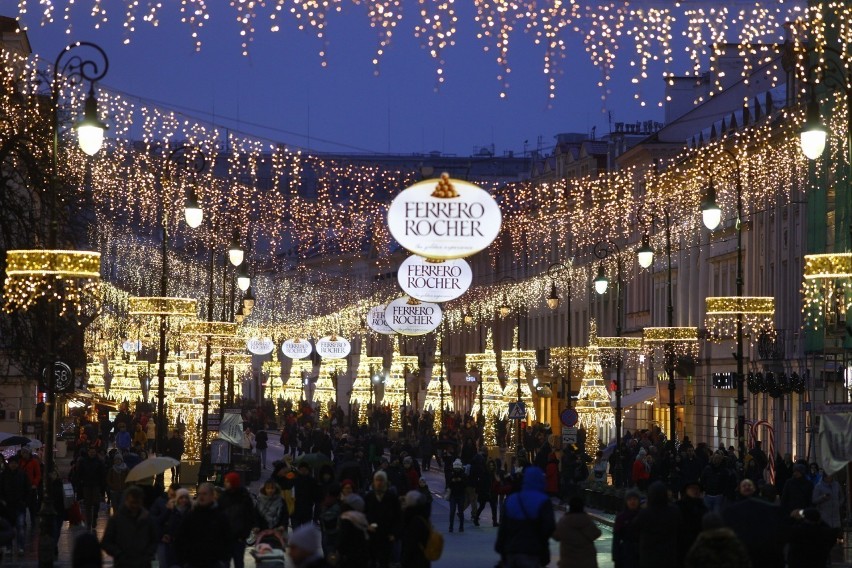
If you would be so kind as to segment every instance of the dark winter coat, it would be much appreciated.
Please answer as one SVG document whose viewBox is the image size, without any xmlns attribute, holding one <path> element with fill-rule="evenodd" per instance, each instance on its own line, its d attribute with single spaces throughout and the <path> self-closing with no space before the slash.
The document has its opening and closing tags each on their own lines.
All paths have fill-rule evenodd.
<svg viewBox="0 0 852 568">
<path fill-rule="evenodd" d="M 587 513 L 566 513 L 557 523 L 553 538 L 560 542 L 560 551 L 559 568 L 597 568 L 597 553 L 594 541 L 601 536 L 602 532 Z"/>
<path fill-rule="evenodd" d="M 222 512 L 217 505 L 206 507 L 197 506 L 188 512 L 175 537 L 175 552 L 179 563 L 186 568 L 218 568 L 230 559 L 232 541 L 227 517 Z"/>
<path fill-rule="evenodd" d="M 794 475 L 785 484 L 781 499 L 781 508 L 783 512 L 788 514 L 797 509 L 805 509 L 812 506 L 813 484 L 804 477 L 797 477 Z"/>
<path fill-rule="evenodd" d="M 118 568 L 129 567 L 149 568 L 153 559 L 159 542 L 156 526 L 148 512 L 143 509 L 135 517 L 123 504 L 114 516 L 109 518 L 101 544 L 103 551 L 114 558 L 114 566 Z"/>
<path fill-rule="evenodd" d="M 788 568 L 801 568 L 822 567 L 827 565 L 831 549 L 835 545 L 837 537 L 837 531 L 829 526 L 823 521 L 813 522 L 802 520 L 791 525 L 788 534 L 789 549 L 788 556 Z"/>
<path fill-rule="evenodd" d="M 757 498 L 747 498 L 733 504 L 723 510 L 722 515 L 726 525 L 732 529 L 743 544 L 745 545 L 752 563 L 752 568 L 782 568 L 784 565 L 782 525 L 782 512 L 779 507 Z"/>
<path fill-rule="evenodd" d="M 646 509 L 642 510 L 634 521 L 633 525 L 639 536 L 639 567 L 644 568 L 675 568 L 677 564 L 677 552 L 681 536 L 682 518 L 680 512 L 676 506 L 668 503 L 667 488 L 660 482 L 654 482 L 648 489 L 648 505 Z"/>
<path fill-rule="evenodd" d="M 682 499 L 677 502 L 677 506 L 680 511 L 683 521 L 681 526 L 680 537 L 678 544 L 678 553 L 679 563 L 682 565 L 687 553 L 697 539 L 699 534 L 702 530 L 702 522 L 704 515 L 709 511 L 704 503 L 703 499 L 684 496 Z"/>
<path fill-rule="evenodd" d="M 218 505 L 222 512 L 227 518 L 231 530 L 232 540 L 245 540 L 251 531 L 251 529 L 260 525 L 254 501 L 250 493 L 243 487 L 237 487 L 226 490 L 219 499 Z"/>
<path fill-rule="evenodd" d="M 0 476 L 0 497 L 4 502 L 10 521 L 14 524 L 16 515 L 26 510 L 31 487 L 25 474 L 19 469 L 15 470 L 7 466 Z"/>
<path fill-rule="evenodd" d="M 639 555 L 639 538 L 638 531 L 634 528 L 633 523 L 640 513 L 639 509 L 634 510 L 626 509 L 616 516 L 613 532 L 612 547 L 612 557 L 615 568 L 638 568 L 639 564 L 638 553 Z"/>
<path fill-rule="evenodd" d="M 401 547 L 401 566 L 408 568 L 429 568 L 431 563 L 424 555 L 423 551 L 426 545 L 429 536 L 430 530 L 427 508 L 424 504 L 407 508 L 403 513 L 403 533 Z"/>
<path fill-rule="evenodd" d="M 538 467 L 529 467 L 524 470 L 521 491 L 509 495 L 504 503 L 495 546 L 496 552 L 502 556 L 516 554 L 538 554 L 542 560 L 550 558 L 549 539 L 555 529 L 556 524 L 551 501 L 544 490 L 545 486 L 544 472 Z"/>
</svg>

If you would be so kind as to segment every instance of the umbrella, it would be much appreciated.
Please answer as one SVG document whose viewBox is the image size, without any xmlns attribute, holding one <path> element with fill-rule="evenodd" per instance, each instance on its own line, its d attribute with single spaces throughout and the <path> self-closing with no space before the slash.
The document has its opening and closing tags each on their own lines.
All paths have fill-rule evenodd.
<svg viewBox="0 0 852 568">
<path fill-rule="evenodd" d="M 30 442 L 26 444 L 26 448 L 27 447 L 34 450 L 40 448 L 44 445 L 38 440 L 31 440 Z"/>
<path fill-rule="evenodd" d="M 31 443 L 33 441 L 31 439 L 23 436 L 17 435 L 10 435 L 4 439 L 0 440 L 0 447 L 9 446 L 23 446 Z"/>
<path fill-rule="evenodd" d="M 320 453 L 313 453 L 309 454 L 305 454 L 296 459 L 296 464 L 307 463 L 313 470 L 327 464 L 331 464 L 330 458 L 324 454 Z"/>
<path fill-rule="evenodd" d="M 180 462 L 173 458 L 162 456 L 149 458 L 141 462 L 132 468 L 127 475 L 126 482 L 131 482 L 153 477 L 163 472 L 167 469 L 178 466 Z"/>
</svg>

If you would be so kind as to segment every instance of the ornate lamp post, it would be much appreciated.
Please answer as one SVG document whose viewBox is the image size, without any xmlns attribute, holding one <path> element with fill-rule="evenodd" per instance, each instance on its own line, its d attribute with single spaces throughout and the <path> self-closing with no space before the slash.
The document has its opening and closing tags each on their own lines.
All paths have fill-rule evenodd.
<svg viewBox="0 0 852 568">
<path fill-rule="evenodd" d="M 623 282 L 623 273 L 619 247 L 613 241 L 601 241 L 594 246 L 593 252 L 600 262 L 598 273 L 593 282 L 595 290 L 599 295 L 605 294 L 608 288 L 609 282 L 604 269 L 604 261 L 611 256 L 615 256 L 616 270 L 616 321 L 615 325 L 616 337 L 621 337 L 622 332 L 623 304 L 622 298 Z M 622 357 L 619 349 L 616 359 L 616 376 L 615 391 L 616 397 L 615 418 L 616 444 L 621 444 L 622 414 Z"/>
<path fill-rule="evenodd" d="M 567 271 L 567 293 L 566 297 L 567 303 L 567 351 L 569 354 L 569 361 L 572 347 L 572 310 L 571 306 L 572 286 L 572 276 L 573 260 L 569 260 L 567 265 L 559 262 L 551 264 L 548 268 L 547 272 L 548 276 L 551 280 L 551 287 L 549 295 L 546 299 L 548 307 L 552 310 L 557 310 L 561 302 L 556 283 L 556 273 L 560 270 Z M 570 363 L 567 368 L 567 386 L 562 380 L 562 392 L 567 406 L 571 406 L 570 396 L 570 392 L 572 381 L 572 366 Z"/>
</svg>

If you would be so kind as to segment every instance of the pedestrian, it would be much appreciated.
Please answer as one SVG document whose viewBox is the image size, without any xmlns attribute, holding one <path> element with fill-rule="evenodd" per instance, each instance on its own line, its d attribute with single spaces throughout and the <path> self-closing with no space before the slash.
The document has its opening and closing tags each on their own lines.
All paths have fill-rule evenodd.
<svg viewBox="0 0 852 568">
<path fill-rule="evenodd" d="M 106 484 L 113 514 L 115 514 L 122 503 L 123 494 L 126 488 L 126 478 L 128 474 L 128 468 L 119 452 L 113 456 L 113 462 L 106 474 Z"/>
<path fill-rule="evenodd" d="M 732 529 L 740 541 L 746 546 L 753 568 L 782 568 L 784 564 L 783 545 L 784 547 L 782 513 L 779 506 L 756 497 L 756 488 L 752 479 L 744 478 L 739 485 L 739 500 L 730 505 L 721 512 L 726 525 Z"/>
<path fill-rule="evenodd" d="M 118 431 L 115 438 L 115 446 L 118 451 L 125 454 L 130 448 L 132 444 L 132 436 L 127 429 L 127 425 L 123 422 L 118 423 Z"/>
<path fill-rule="evenodd" d="M 339 527 L 338 550 L 338 568 L 362 568 L 368 565 L 370 557 L 368 551 L 369 525 L 367 518 L 364 514 L 365 502 L 359 495 L 352 493 L 342 498 Z"/>
<path fill-rule="evenodd" d="M 149 509 L 149 514 L 152 518 L 158 531 L 159 542 L 157 553 L 158 566 L 162 566 L 168 568 L 169 564 L 166 557 L 167 547 L 163 537 L 165 533 L 168 518 L 176 502 L 177 490 L 180 489 L 180 485 L 172 483 L 169 487 L 166 492 L 161 493 L 154 501 Z"/>
<path fill-rule="evenodd" d="M 270 479 L 264 483 L 258 494 L 256 507 L 259 519 L 263 521 L 263 528 L 272 529 L 288 526 L 289 517 L 286 506 L 279 490 L 278 486 L 274 480 Z"/>
<path fill-rule="evenodd" d="M 230 528 L 227 519 L 216 503 L 214 485 L 205 482 L 198 486 L 195 504 L 179 527 L 173 543 L 179 566 L 186 568 L 221 568 L 228 565 L 231 557 L 230 536 Z"/>
<path fill-rule="evenodd" d="M 28 494 L 27 506 L 30 516 L 30 527 L 35 527 L 40 504 L 42 473 L 42 465 L 37 457 L 32 454 L 32 450 L 27 447 L 22 447 L 19 453 L 20 457 L 19 466 L 21 470 L 26 476 L 31 488 Z"/>
<path fill-rule="evenodd" d="M 530 466 L 523 471 L 521 490 L 508 496 L 500 516 L 501 520 L 494 548 L 501 558 L 502 566 L 506 568 L 521 568 L 547 566 L 550 560 L 549 539 L 555 529 L 555 519 L 552 504 L 545 491 L 545 474 L 540 468 Z"/>
<path fill-rule="evenodd" d="M 186 519 L 191 509 L 191 501 L 188 489 L 180 488 L 175 491 L 175 498 L 170 504 L 167 509 L 168 513 L 163 528 L 161 532 L 160 545 L 164 547 L 164 563 L 160 565 L 166 568 L 178 565 L 177 550 L 175 546 L 175 542 L 180 531 L 183 523 Z"/>
<path fill-rule="evenodd" d="M 150 453 L 155 451 L 156 441 L 156 423 L 152 416 L 148 420 L 145 427 L 146 444 L 146 448 L 148 451 Z M 157 448 L 158 452 L 162 449 Z"/>
<path fill-rule="evenodd" d="M 497 527 L 498 523 L 497 504 L 500 485 L 501 480 L 497 472 L 496 462 L 493 460 L 487 460 L 484 474 L 477 481 L 477 496 L 479 501 L 477 510 L 475 511 L 474 524 L 479 527 L 480 516 L 487 505 L 490 505 L 492 517 L 492 526 Z"/>
<path fill-rule="evenodd" d="M 786 483 L 783 490 L 781 500 L 781 508 L 783 513 L 788 515 L 795 510 L 802 509 L 806 509 L 812 507 L 812 499 L 814 486 L 807 478 L 807 468 L 804 464 L 796 463 L 793 467 L 792 477 Z"/>
<path fill-rule="evenodd" d="M 676 504 L 681 514 L 682 522 L 678 547 L 679 565 L 682 565 L 687 553 L 702 530 L 703 519 L 708 510 L 701 494 L 701 486 L 697 479 L 692 479 L 686 481 L 680 493 L 681 497 Z"/>
<path fill-rule="evenodd" d="M 636 488 L 628 490 L 625 494 L 625 509 L 616 515 L 613 529 L 612 550 L 612 558 L 615 568 L 639 568 L 639 538 L 638 531 L 634 530 L 633 523 L 640 512 L 641 494 Z"/>
<path fill-rule="evenodd" d="M 467 477 L 464 471 L 464 466 L 461 459 L 456 459 L 452 465 L 452 469 L 447 484 L 447 490 L 449 499 L 449 531 L 451 534 L 454 530 L 454 517 L 458 514 L 459 522 L 459 532 L 464 533 L 464 512 L 466 497 L 466 491 L 468 484 Z"/>
<path fill-rule="evenodd" d="M 594 542 L 602 533 L 591 517 L 584 510 L 584 503 L 581 497 L 573 497 L 569 503 L 569 509 L 558 521 L 553 535 L 554 539 L 560 542 L 559 568 L 597 568 L 597 553 Z"/>
<path fill-rule="evenodd" d="M 229 472 L 224 477 L 224 485 L 225 489 L 218 501 L 218 505 L 227 519 L 231 531 L 230 540 L 231 557 L 234 563 L 235 568 L 243 568 L 246 540 L 252 529 L 258 526 L 259 522 L 253 499 L 246 488 L 242 484 L 242 480 L 239 474 L 235 472 Z"/>
<path fill-rule="evenodd" d="M 823 568 L 829 565 L 830 552 L 837 541 L 836 531 L 821 519 L 819 511 L 814 507 L 809 509 L 794 511 L 791 515 L 793 525 L 790 529 L 788 538 L 789 546 L 787 561 L 787 568 Z"/>
<path fill-rule="evenodd" d="M 31 489 L 28 479 L 19 466 L 20 456 L 14 455 L 9 458 L 6 467 L 0 475 L 0 498 L 5 503 L 6 517 L 9 523 L 15 528 L 15 544 L 19 556 L 23 556 L 24 552 L 27 510 L 29 495 Z M 5 552 L 10 553 L 11 549 L 7 548 Z"/>
<path fill-rule="evenodd" d="M 382 471 L 377 471 L 373 477 L 372 491 L 367 494 L 365 500 L 365 514 L 369 523 L 370 538 L 369 545 L 371 563 L 379 568 L 386 568 L 390 565 L 391 553 L 401 529 L 401 512 L 399 499 L 397 493 L 389 488 L 387 475 Z"/>
<path fill-rule="evenodd" d="M 158 543 L 156 527 L 153 520 L 143 506 L 144 496 L 143 490 L 137 486 L 129 486 L 125 492 L 120 506 L 115 514 L 108 520 L 101 544 L 103 551 L 113 557 L 115 568 L 149 568 L 156 552 Z"/>
<path fill-rule="evenodd" d="M 428 505 L 421 492 L 414 490 L 407 492 L 403 500 L 402 521 L 403 531 L 401 553 L 401 566 L 415 568 L 429 568 L 431 562 L 426 558 L 424 551 L 430 534 L 431 526 Z"/>
<path fill-rule="evenodd" d="M 72 555 L 72 568 L 101 568 L 103 563 L 101 547 L 96 535 L 94 533 L 86 531 L 78 535 L 74 540 Z"/>
<path fill-rule="evenodd" d="M 841 487 L 832 474 L 824 472 L 820 481 L 815 485 L 812 497 L 813 503 L 820 513 L 821 519 L 829 526 L 836 530 L 838 538 L 841 536 L 841 523 L 840 508 L 842 497 Z"/>
<path fill-rule="evenodd" d="M 255 436 L 250 427 L 246 427 L 243 434 L 241 445 L 242 449 L 245 454 L 253 453 L 255 448 Z"/>
<path fill-rule="evenodd" d="M 681 537 L 682 517 L 677 507 L 668 501 L 668 490 L 662 482 L 657 481 L 648 486 L 648 497 L 647 508 L 641 511 L 633 523 L 633 527 L 639 533 L 639 568 L 676 568 L 678 564 L 678 548 Z"/>
<path fill-rule="evenodd" d="M 137 446 L 143 449 L 147 448 L 148 439 L 147 434 L 143 428 L 142 423 L 137 423 L 135 427 L 135 431 L 133 434 L 132 443 L 131 445 Z"/>
<path fill-rule="evenodd" d="M 296 476 L 292 480 L 292 488 L 294 501 L 293 514 L 291 515 L 292 525 L 294 529 L 303 524 L 312 522 L 313 518 L 313 512 L 319 490 L 315 479 L 310 473 L 310 467 L 304 461 L 298 464 Z"/>
<path fill-rule="evenodd" d="M 330 564 L 324 558 L 321 545 L 321 535 L 319 530 L 311 524 L 305 524 L 293 531 L 289 538 L 289 555 L 295 568 L 330 568 Z"/>
<path fill-rule="evenodd" d="M 90 530 L 95 531 L 100 506 L 106 486 L 106 472 L 104 463 L 94 447 L 90 446 L 86 451 L 86 455 L 79 458 L 75 465 L 76 486 L 80 488 L 83 497 L 84 507 L 84 521 Z"/>
<path fill-rule="evenodd" d="M 264 429 L 259 429 L 255 435 L 255 446 L 260 457 L 261 469 L 267 469 L 267 460 L 268 438 L 268 434 Z"/>
<path fill-rule="evenodd" d="M 166 456 L 174 459 L 180 462 L 184 453 L 185 449 L 184 441 L 177 429 L 173 430 L 170 438 L 168 439 L 166 449 Z M 177 465 L 171 468 L 172 483 L 180 483 L 180 463 Z"/>
<path fill-rule="evenodd" d="M 687 554 L 685 561 L 685 568 L 712 568 L 716 567 L 733 568 L 753 568 L 745 547 L 732 530 L 726 527 L 719 527 L 705 530 L 700 533 L 696 541 Z"/>
</svg>

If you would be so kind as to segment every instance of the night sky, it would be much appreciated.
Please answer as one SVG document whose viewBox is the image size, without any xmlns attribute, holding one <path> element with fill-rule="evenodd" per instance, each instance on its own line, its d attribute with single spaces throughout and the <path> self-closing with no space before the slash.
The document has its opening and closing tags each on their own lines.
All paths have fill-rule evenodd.
<svg viewBox="0 0 852 568">
<path fill-rule="evenodd" d="M 113 8 L 110 21 L 99 29 L 83 9 L 73 12 L 71 35 L 62 20 L 42 27 L 33 12 L 25 17 L 33 50 L 52 61 L 63 46 L 74 40 L 96 41 L 108 52 L 111 64 L 106 86 L 232 129 L 315 151 L 395 153 L 436 152 L 470 156 L 476 148 L 494 144 L 495 154 L 537 149 L 550 150 L 557 132 L 589 132 L 596 126 L 598 137 L 609 132 L 609 110 L 613 121 L 661 120 L 662 112 L 656 104 L 663 96 L 662 66 L 652 68 L 641 88 L 648 105 L 642 109 L 633 99 L 628 42 L 621 50 L 622 57 L 611 84 L 612 92 L 605 112 L 598 83 L 602 73 L 592 65 L 577 34 L 564 34 L 569 41 L 555 100 L 548 109 L 546 77 L 542 71 L 542 51 L 519 26 L 511 37 L 511 85 L 506 99 L 501 99 L 494 50 L 483 52 L 484 40 L 477 40 L 472 3 L 457 2 L 459 19 L 456 45 L 446 49 L 445 83 L 435 92 L 435 65 L 411 31 L 418 20 L 412 3 L 403 4 L 407 12 L 382 60 L 376 77 L 372 61 L 377 41 L 363 6 L 348 5 L 342 13 L 329 16 L 328 67 L 322 68 L 317 53 L 323 46 L 311 31 L 300 32 L 290 23 L 279 32 L 271 34 L 267 18 L 256 20 L 257 33 L 248 57 L 241 55 L 239 28 L 230 9 L 216 12 L 204 29 L 202 51 L 195 53 L 190 27 L 179 23 L 176 7 L 163 10 L 158 28 L 139 21 L 129 44 L 124 46 L 123 13 Z M 684 55 L 671 69 L 683 73 L 690 64 Z"/>
</svg>

